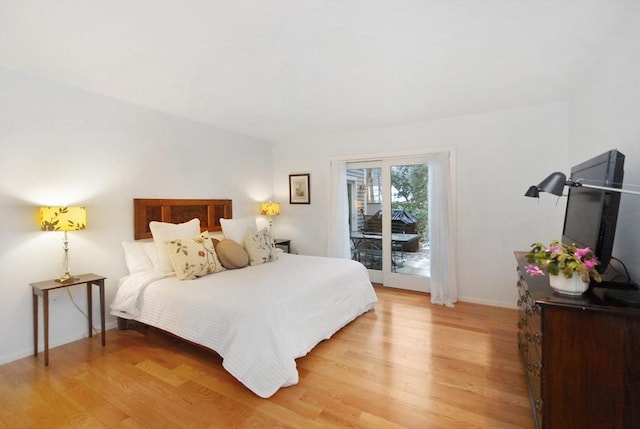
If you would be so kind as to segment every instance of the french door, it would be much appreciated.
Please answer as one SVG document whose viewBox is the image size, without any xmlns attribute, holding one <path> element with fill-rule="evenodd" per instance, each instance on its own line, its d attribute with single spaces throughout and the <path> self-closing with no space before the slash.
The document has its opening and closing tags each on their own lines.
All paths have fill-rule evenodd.
<svg viewBox="0 0 640 429">
<path fill-rule="evenodd" d="M 386 286 L 426 292 L 430 292 L 430 246 L 428 234 L 428 158 L 418 156 L 405 158 L 389 158 L 373 161 L 347 162 L 347 190 L 349 210 L 350 241 L 352 258 L 359 261 L 368 268 L 371 281 Z"/>
</svg>

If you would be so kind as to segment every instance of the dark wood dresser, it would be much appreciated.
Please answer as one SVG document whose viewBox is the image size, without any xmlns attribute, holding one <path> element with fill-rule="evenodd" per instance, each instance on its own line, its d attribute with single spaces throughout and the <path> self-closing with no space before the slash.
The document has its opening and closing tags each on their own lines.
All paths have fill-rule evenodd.
<svg viewBox="0 0 640 429">
<path fill-rule="evenodd" d="M 556 293 L 551 289 L 547 275 L 532 277 L 525 272 L 525 252 L 515 252 L 518 265 L 518 278 L 517 285 L 519 297 L 518 344 L 523 357 L 536 427 L 548 429 L 564 428 L 597 429 L 640 429 L 640 309 L 609 302 L 604 297 L 603 291 L 596 288 L 578 297 L 564 296 Z"/>
</svg>

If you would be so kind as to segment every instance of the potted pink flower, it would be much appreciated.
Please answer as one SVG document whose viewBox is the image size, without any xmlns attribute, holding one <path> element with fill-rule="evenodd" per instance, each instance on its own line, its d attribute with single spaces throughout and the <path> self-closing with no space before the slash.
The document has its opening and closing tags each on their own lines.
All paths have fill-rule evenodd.
<svg viewBox="0 0 640 429">
<path fill-rule="evenodd" d="M 548 247 L 539 242 L 534 243 L 526 257 L 529 263 L 525 268 L 528 274 L 533 276 L 544 275 L 544 271 L 548 272 L 551 286 L 559 292 L 577 295 L 587 290 L 591 278 L 600 283 L 601 277 L 596 268 L 599 262 L 590 247 L 579 248 L 575 244 L 569 245 L 553 240 Z"/>
</svg>

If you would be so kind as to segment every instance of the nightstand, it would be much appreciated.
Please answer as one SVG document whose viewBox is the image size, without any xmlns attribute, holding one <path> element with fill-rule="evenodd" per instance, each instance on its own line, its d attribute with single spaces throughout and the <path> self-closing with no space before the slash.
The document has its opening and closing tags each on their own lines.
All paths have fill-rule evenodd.
<svg viewBox="0 0 640 429">
<path fill-rule="evenodd" d="M 291 240 L 289 239 L 276 239 L 278 238 L 274 239 L 274 245 L 285 250 L 284 248 L 286 248 L 286 253 L 290 253 L 291 247 Z"/>
<path fill-rule="evenodd" d="M 89 337 L 92 337 L 92 285 L 98 286 L 100 299 L 101 334 L 102 346 L 105 346 L 106 341 L 105 332 L 105 277 L 90 273 L 76 276 L 71 280 L 64 282 L 53 280 L 43 281 L 29 284 L 32 288 L 33 318 L 34 356 L 38 355 L 38 296 L 42 297 L 43 303 L 44 360 L 44 365 L 48 367 L 49 359 L 49 291 L 81 284 L 86 284 L 87 292 L 87 306 Z"/>
</svg>

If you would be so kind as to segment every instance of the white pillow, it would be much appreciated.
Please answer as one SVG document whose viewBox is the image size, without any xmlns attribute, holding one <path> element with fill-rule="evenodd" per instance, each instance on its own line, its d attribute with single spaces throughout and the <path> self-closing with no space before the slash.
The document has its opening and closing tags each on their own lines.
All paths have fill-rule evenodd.
<svg viewBox="0 0 640 429">
<path fill-rule="evenodd" d="M 148 249 L 149 247 L 155 251 L 155 245 L 153 241 L 144 241 L 126 242 L 127 241 L 121 243 L 124 251 L 125 262 L 130 274 L 140 272 L 154 271 L 154 266 L 149 254 Z"/>
<path fill-rule="evenodd" d="M 256 222 L 254 217 L 248 217 L 250 218 L 232 219 L 228 219 L 220 218 L 221 225 L 225 238 L 232 240 L 244 247 L 244 239 L 248 232 L 252 234 L 257 233 L 257 229 Z"/>
<path fill-rule="evenodd" d="M 154 241 L 150 241 L 149 243 L 148 241 L 146 246 L 144 246 L 144 250 L 146 254 L 149 258 L 150 259 L 154 269 L 157 271 L 159 270 L 159 258 L 157 249 Z"/>
<path fill-rule="evenodd" d="M 191 238 L 200 234 L 200 221 L 197 217 L 187 222 L 180 224 L 176 224 L 153 221 L 149 224 L 153 237 L 158 256 L 158 265 L 156 268 L 157 271 L 168 273 L 173 272 L 173 268 L 165 242 L 176 239 Z"/>
<path fill-rule="evenodd" d="M 219 241 L 221 241 L 225 239 L 225 237 L 223 233 L 221 232 L 209 232 L 209 237 L 210 237 Z"/>
<path fill-rule="evenodd" d="M 249 262 L 251 266 L 272 262 L 277 260 L 277 252 L 270 232 L 268 228 L 264 228 L 260 232 L 247 234 L 244 241 L 245 248 L 249 256 Z"/>
</svg>

